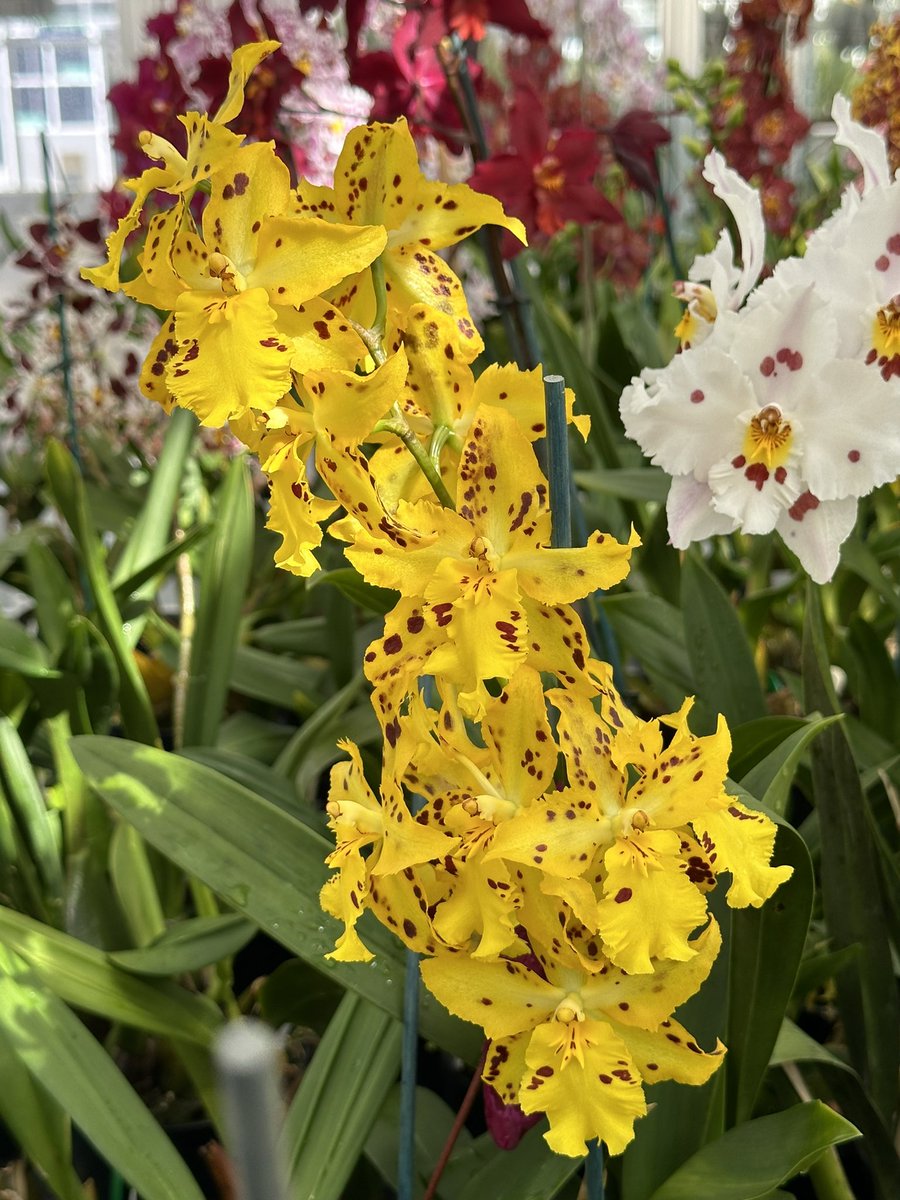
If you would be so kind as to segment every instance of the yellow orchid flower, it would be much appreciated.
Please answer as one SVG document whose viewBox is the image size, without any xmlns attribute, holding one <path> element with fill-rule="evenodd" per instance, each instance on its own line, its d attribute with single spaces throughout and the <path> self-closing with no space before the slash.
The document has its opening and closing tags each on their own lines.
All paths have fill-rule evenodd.
<svg viewBox="0 0 900 1200">
<path fill-rule="evenodd" d="M 224 101 L 214 116 L 193 112 L 177 116 L 187 133 L 186 149 L 184 155 L 162 137 L 146 131 L 140 135 L 140 145 L 147 156 L 162 162 L 164 166 L 148 169 L 140 177 L 124 181 L 123 186 L 136 194 L 130 209 L 107 239 L 108 262 L 100 267 L 82 269 L 82 277 L 113 293 L 119 289 L 120 263 L 126 240 L 139 226 L 144 205 L 151 192 L 157 190 L 181 197 L 211 178 L 212 173 L 225 168 L 231 156 L 245 138 L 224 127 L 239 114 L 243 106 L 244 90 L 248 78 L 260 61 L 280 46 L 277 41 L 260 41 L 237 48 L 232 56 L 228 90 Z"/>
<path fill-rule="evenodd" d="M 348 272 L 371 262 L 384 247 L 384 229 L 329 225 L 287 214 L 290 192 L 289 174 L 269 143 L 241 147 L 231 158 L 227 169 L 210 176 L 211 195 L 203 211 L 201 235 L 190 228 L 184 205 L 152 219 L 141 261 L 142 275 L 122 289 L 135 299 L 174 313 L 172 335 L 165 331 L 150 350 L 150 365 L 143 378 L 154 385 L 152 396 L 164 385 L 176 402 L 194 411 L 204 425 L 220 426 L 251 408 L 267 411 L 289 391 L 293 370 L 322 362 L 318 344 L 331 341 L 331 327 L 317 315 L 318 306 L 298 311 Z M 352 339 L 352 332 L 335 309 L 332 315 L 339 330 Z M 310 361 L 304 362 L 303 347 L 311 342 Z"/>
<path fill-rule="evenodd" d="M 454 848 L 456 841 L 450 834 L 418 823 L 407 810 L 400 787 L 388 777 L 382 783 L 382 800 L 376 797 L 365 778 L 359 750 L 353 742 L 342 740 L 338 746 L 350 756 L 350 761 L 336 764 L 332 769 L 326 808 L 337 845 L 326 861 L 339 872 L 326 882 L 319 896 L 324 910 L 343 922 L 345 927 L 329 957 L 342 961 L 367 961 L 373 957 L 356 934 L 356 924 L 364 909 L 387 899 L 391 917 L 395 908 L 400 916 L 393 921 L 404 940 L 419 950 L 434 946 L 424 937 L 430 930 L 426 908 L 412 886 L 391 887 L 388 877 L 443 856 Z M 363 858 L 362 851 L 371 846 L 371 853 Z"/>
<path fill-rule="evenodd" d="M 499 1091 L 505 1103 L 518 1103 L 526 1113 L 545 1112 L 551 1125 L 545 1139 L 558 1154 L 584 1156 L 589 1140 L 601 1138 L 613 1154 L 621 1153 L 632 1138 L 634 1121 L 648 1110 L 641 1084 L 670 1079 L 696 1084 L 704 1083 L 721 1063 L 724 1049 L 720 1042 L 711 1053 L 704 1052 L 670 1014 L 701 987 L 722 944 L 718 928 L 712 920 L 696 940 L 696 952 L 688 962 L 655 963 L 652 974 L 632 977 L 607 962 L 597 973 L 547 966 L 546 977 L 518 962 L 502 959 L 494 962 L 476 961 L 460 953 L 443 951 L 421 964 L 425 984 L 453 1014 L 481 1026 L 492 1041 L 482 1077 Z"/>
<path fill-rule="evenodd" d="M 416 634 L 429 630 L 428 671 L 458 685 L 461 709 L 469 716 L 480 717 L 486 702 L 485 679 L 511 677 L 519 666 L 539 655 L 546 624 L 555 625 L 559 644 L 569 638 L 569 652 L 547 668 L 569 675 L 564 664 L 573 659 L 582 672 L 586 656 L 559 623 L 568 619 L 564 606 L 625 577 L 636 534 L 625 545 L 602 533 L 592 534 L 584 548 L 551 548 L 548 488 L 527 437 L 511 414 L 489 406 L 480 407 L 462 451 L 455 512 L 425 501 L 399 504 L 395 516 L 405 531 L 402 545 L 379 530 L 366 529 L 356 518 L 347 518 L 331 527 L 335 535 L 351 543 L 345 555 L 370 583 L 399 589 L 406 598 L 421 598 L 423 624 L 410 626 L 406 606 L 388 621 L 381 649 L 400 668 L 390 688 L 392 697 L 410 692 L 418 655 Z M 370 647 L 372 675 L 379 673 L 381 655 Z M 401 630 L 397 617 L 407 622 Z M 564 681 L 575 684 L 575 674 Z"/>
<path fill-rule="evenodd" d="M 446 184 L 426 179 L 419 167 L 416 147 L 404 117 L 391 124 L 374 123 L 350 131 L 336 166 L 334 188 L 301 183 L 297 190 L 297 211 L 329 221 L 384 226 L 389 233 L 383 259 L 390 317 L 401 328 L 407 311 L 421 302 L 455 317 L 461 339 L 471 339 L 474 332 L 460 281 L 449 267 L 434 251 L 452 246 L 486 224 L 501 225 L 525 243 L 525 228 L 518 219 L 506 216 L 498 199 L 477 193 L 466 184 Z M 365 273 L 346 279 L 336 300 L 343 307 L 349 306 L 361 324 L 370 325 L 376 307 L 371 277 Z"/>
<path fill-rule="evenodd" d="M 401 405 L 405 418 L 425 447 L 430 447 L 437 432 L 442 473 L 452 486 L 458 468 L 461 449 L 479 406 L 485 404 L 510 412 L 531 442 L 545 436 L 545 405 L 542 367 L 523 372 L 514 364 L 488 366 L 476 379 L 469 362 L 482 347 L 480 339 L 475 347 L 461 339 L 457 319 L 426 305 L 415 305 L 406 316 L 403 338 L 411 367 Z M 386 504 L 395 508 L 400 498 L 411 500 L 428 494 L 428 483 L 403 445 L 381 447 L 371 460 L 371 468 Z M 590 429 L 590 417 L 573 415 L 574 393 L 566 389 L 567 418 L 585 439 Z"/>
</svg>

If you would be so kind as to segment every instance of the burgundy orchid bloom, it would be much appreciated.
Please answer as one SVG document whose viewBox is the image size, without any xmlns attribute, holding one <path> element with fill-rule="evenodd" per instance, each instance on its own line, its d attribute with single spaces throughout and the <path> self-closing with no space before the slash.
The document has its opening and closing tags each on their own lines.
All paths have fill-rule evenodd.
<svg viewBox="0 0 900 1200">
<path fill-rule="evenodd" d="M 495 1144 L 502 1150 L 513 1150 L 528 1130 L 542 1118 L 540 1113 L 526 1115 L 518 1104 L 505 1104 L 495 1089 L 486 1083 L 482 1092 L 484 1109 L 487 1127 Z"/>
<path fill-rule="evenodd" d="M 373 52 L 355 57 L 351 65 L 351 82 L 372 94 L 374 102 L 370 119 L 388 121 L 404 115 L 415 132 L 421 130 L 447 141 L 457 150 L 462 139 L 462 125 L 458 109 L 449 87 L 437 50 L 446 29 L 442 13 L 425 9 L 408 12 L 394 34 L 390 51 Z M 473 63 L 472 72 L 477 79 L 477 67 Z"/>
<path fill-rule="evenodd" d="M 495 155 L 477 165 L 469 182 L 476 190 L 492 194 L 501 200 L 507 213 L 519 217 L 524 223 L 530 237 L 538 233 L 549 238 L 573 221 L 581 224 L 622 220 L 619 212 L 596 188 L 593 181 L 601 160 L 595 133 L 585 128 L 571 127 L 557 136 L 552 133 L 545 119 L 542 100 L 533 89 L 520 86 L 510 116 L 510 143 L 516 149 Z M 516 252 L 516 247 L 504 244 L 504 253 L 509 256 Z"/>
<path fill-rule="evenodd" d="M 656 154 L 660 146 L 668 144 L 671 140 L 671 135 L 655 118 L 652 112 L 640 108 L 626 113 L 607 129 L 612 150 L 617 160 L 634 184 L 654 198 L 658 195 L 660 182 Z"/>
</svg>

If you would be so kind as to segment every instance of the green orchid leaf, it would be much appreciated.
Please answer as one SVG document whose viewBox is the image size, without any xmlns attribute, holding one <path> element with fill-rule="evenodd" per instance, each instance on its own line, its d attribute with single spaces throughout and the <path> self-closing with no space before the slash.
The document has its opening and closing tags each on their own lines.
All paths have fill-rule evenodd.
<svg viewBox="0 0 900 1200">
<path fill-rule="evenodd" d="M 281 1147 L 288 1166 L 290 1195 L 297 1198 L 315 1196 L 320 1200 L 340 1200 L 345 1186 L 388 1093 L 400 1070 L 401 1023 L 360 997 L 347 992 L 329 1023 L 288 1111 L 281 1135 Z"/>
<path fill-rule="evenodd" d="M 51 441 L 47 453 L 47 478 L 56 504 L 70 528 L 78 547 L 89 587 L 89 598 L 95 610 L 96 622 L 114 657 L 119 675 L 119 700 L 124 728 L 129 735 L 148 744 L 159 742 L 159 733 L 149 698 L 123 627 L 124 623 L 116 602 L 106 566 L 103 546 L 89 513 L 83 481 L 71 454 L 59 442 Z"/>
<path fill-rule="evenodd" d="M 785 1018 L 783 1022 L 770 1058 L 769 1066 L 772 1067 L 794 1062 L 813 1062 L 853 1073 L 853 1069 L 849 1065 L 807 1034 L 789 1019 Z"/>
<path fill-rule="evenodd" d="M 190 671 L 186 692 L 182 741 L 183 746 L 214 746 L 225 707 L 238 645 L 243 604 L 251 573 L 254 530 L 253 498 L 247 462 L 238 457 L 232 463 L 217 499 L 215 520 L 205 545 L 199 585 L 200 599 L 191 646 Z"/>
<path fill-rule="evenodd" d="M 396 592 L 367 583 L 353 567 L 342 567 L 317 573 L 309 579 L 308 587 L 312 588 L 328 584 L 335 587 L 349 599 L 366 611 L 382 616 L 395 607 L 400 595 Z"/>
<path fill-rule="evenodd" d="M 790 999 L 805 945 L 814 896 L 814 878 L 809 854 L 801 837 L 788 825 L 779 825 L 772 865 L 791 864 L 794 873 L 761 908 L 733 910 L 731 920 L 729 998 L 726 1044 L 729 1048 L 724 1067 L 726 1082 L 726 1123 L 732 1127 L 750 1116 Z"/>
<path fill-rule="evenodd" d="M 887 1124 L 896 1108 L 898 1068 L 900 1064 L 900 1022 L 888 920 L 870 814 L 857 765 L 842 724 L 832 726 L 819 737 L 812 760 L 813 789 L 820 835 L 821 889 L 825 916 L 835 951 L 857 944 L 861 947 L 858 961 L 836 974 L 837 993 L 851 1061 L 861 1077 L 868 1082 L 872 1101 Z M 828 713 L 840 711 L 833 691 L 819 589 L 809 584 L 803 642 L 803 668 L 806 708 Z"/>
<path fill-rule="evenodd" d="M 25 553 L 25 562 L 31 593 L 34 597 L 41 638 L 53 656 L 59 655 L 65 641 L 68 623 L 75 614 L 74 606 L 71 596 L 71 584 L 57 557 L 42 541 L 33 540 Z"/>
<path fill-rule="evenodd" d="M 487 1148 L 480 1137 L 454 1157 L 448 1170 L 448 1185 L 452 1187 L 459 1176 L 466 1181 L 454 1194 L 457 1200 L 477 1200 L 489 1196 L 494 1200 L 552 1200 L 582 1165 L 582 1160 L 559 1155 L 550 1150 L 543 1137 L 547 1125 L 543 1120 L 526 1134 L 513 1153 L 497 1149 L 491 1142 L 489 1147 L 492 1152 L 486 1159 L 482 1157 Z"/>
<path fill-rule="evenodd" d="M 329 872 L 324 861 L 333 844 L 255 793 L 188 759 L 113 738 L 85 737 L 72 739 L 73 751 L 82 771 L 105 800 L 170 860 L 217 892 L 225 901 L 310 964 L 399 1019 L 402 1009 L 402 981 L 406 951 L 387 930 L 372 921 L 362 932 L 375 957 L 374 962 L 338 964 L 324 958 L 332 948 L 340 927 L 320 909 L 317 896 Z M 474 1062 L 480 1047 L 476 1030 L 451 1017 L 435 1000 L 424 994 L 421 1018 L 423 1035 L 449 1051 Z"/>
<path fill-rule="evenodd" d="M 698 695 L 710 714 L 723 713 L 731 727 L 766 716 L 765 702 L 747 636 L 733 605 L 721 584 L 697 556 L 692 554 L 685 557 L 682 570 L 681 606 L 684 622 L 686 644 Z"/>
<path fill-rule="evenodd" d="M 65 1112 L 32 1075 L 15 1052 L 15 1047 L 0 1019 L 0 1077 L 4 1081 L 0 1093 L 0 1117 L 15 1138 L 27 1159 L 47 1181 L 60 1200 L 85 1200 L 86 1193 L 72 1167 L 70 1128 Z"/>
<path fill-rule="evenodd" d="M 192 918 L 181 921 L 169 928 L 152 942 L 141 949 L 111 952 L 107 956 L 117 967 L 136 975 L 171 977 L 197 971 L 224 958 L 233 956 L 247 944 L 258 930 L 255 924 L 236 914 L 224 914 L 217 916 Z"/>
<path fill-rule="evenodd" d="M 58 679 L 61 674 L 50 665 L 50 655 L 46 646 L 28 633 L 22 624 L 6 617 L 0 616 L 0 669 L 11 670 L 28 678 L 43 679 Z"/>
<path fill-rule="evenodd" d="M 191 1041 L 205 1047 L 209 1046 L 223 1018 L 211 1001 L 170 981 L 148 981 L 121 970 L 109 961 L 106 954 L 66 934 L 51 929 L 25 915 L 0 906 L 0 945 L 23 959 L 30 969 L 54 994 L 74 1007 L 166 1037 Z"/>
<path fill-rule="evenodd" d="M 0 772 L 10 806 L 39 876 L 48 904 L 59 911 L 62 905 L 63 883 L 60 840 L 59 814 L 49 810 L 25 748 L 15 726 L 8 717 L 0 715 Z"/>
<path fill-rule="evenodd" d="M 804 726 L 788 736 L 780 745 L 759 762 L 740 780 L 741 786 L 753 795 L 761 797 L 766 808 L 781 816 L 785 813 L 794 776 L 798 766 L 808 746 L 823 730 L 836 721 L 841 719 L 838 714 L 826 718 L 810 719 Z"/>
<path fill-rule="evenodd" d="M 308 663 L 247 646 L 238 646 L 234 654 L 229 686 L 238 694 L 271 704 L 279 708 L 308 715 L 316 712 L 321 702 L 319 688 L 322 672 Z"/>
<path fill-rule="evenodd" d="M 7 1046 L 40 1085 L 69 1116 L 102 1155 L 139 1193 L 144 1200 L 202 1200 L 202 1194 L 179 1155 L 111 1058 L 84 1025 L 48 987 L 42 978 L 6 946 L 0 946 L 0 1023 Z"/>
<path fill-rule="evenodd" d="M 714 1197 L 718 1200 L 762 1200 L 781 1184 L 805 1170 L 830 1147 L 860 1136 L 854 1126 L 820 1101 L 811 1101 L 778 1113 L 744 1123 L 703 1148 L 668 1179 L 653 1195 L 652 1200 L 695 1200 L 699 1196 Z"/>
</svg>

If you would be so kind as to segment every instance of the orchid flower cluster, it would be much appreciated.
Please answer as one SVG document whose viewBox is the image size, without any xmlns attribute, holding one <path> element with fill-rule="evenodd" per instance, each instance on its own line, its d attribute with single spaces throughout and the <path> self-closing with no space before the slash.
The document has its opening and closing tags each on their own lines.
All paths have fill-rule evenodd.
<svg viewBox="0 0 900 1200">
<path fill-rule="evenodd" d="M 424 982 L 452 1013 L 481 1026 L 490 1041 L 483 1074 L 505 1103 L 549 1116 L 548 1142 L 559 1153 L 580 1157 L 593 1137 L 621 1153 L 647 1106 L 643 1085 L 666 1079 L 702 1084 L 721 1062 L 722 1045 L 704 1052 L 672 1014 L 706 979 L 722 941 L 706 900 L 720 873 L 730 872 L 729 904 L 759 906 L 791 871 L 770 865 L 776 826 L 724 791 L 730 739 L 723 719 L 709 736 L 695 736 L 688 724 L 691 702 L 658 722 L 633 716 L 615 691 L 608 666 L 594 659 L 575 602 L 624 579 L 637 538 L 621 543 L 599 530 L 580 548 L 554 548 L 548 488 L 533 446 L 546 432 L 540 373 L 495 364 L 476 377 L 471 366 L 481 346 L 457 278 L 438 253 L 487 223 L 523 235 L 495 198 L 423 178 L 406 123 L 366 125 L 350 132 L 331 187 L 291 183 L 271 144 L 246 145 L 226 126 L 240 111 L 243 83 L 273 43 L 256 43 L 235 52 L 228 95 L 217 114 L 186 113 L 184 151 L 155 137 L 143 147 L 163 164 L 128 182 L 135 204 L 109 241 L 109 261 L 85 275 L 168 313 L 140 374 L 143 392 L 166 407 L 186 406 L 206 425 L 228 423 L 258 456 L 271 484 L 270 526 L 281 536 L 278 564 L 303 577 L 315 572 L 323 522 L 343 510 L 329 528 L 365 581 L 401 593 L 364 661 L 385 743 L 378 789 L 367 782 L 358 746 L 342 742 L 347 759 L 333 768 L 326 807 L 336 843 L 320 902 L 344 925 L 331 956 L 341 962 L 371 959 L 359 921 L 367 910 L 422 956 Z M 167 194 L 172 207 L 151 217 L 136 279 L 120 283 L 122 246 L 152 191 Z M 588 432 L 569 395 L 566 415 L 579 433 Z"/>
<path fill-rule="evenodd" d="M 760 195 L 714 152 L 707 156 L 704 175 L 733 214 L 740 238 L 742 263 L 736 266 L 730 233 L 723 231 L 714 252 L 697 258 L 679 291 L 687 306 L 678 330 L 683 350 L 663 369 L 647 369 L 622 393 L 621 411 L 626 431 L 672 478 L 667 507 L 670 538 L 677 549 L 719 533 L 779 534 L 815 582 L 826 583 L 837 569 L 841 545 L 855 528 L 858 500 L 900 473 L 900 180 L 892 176 L 882 136 L 851 121 L 848 100 L 835 97 L 836 144 L 849 148 L 863 167 L 863 190 L 848 189 L 837 212 L 808 236 L 805 256 L 784 259 L 763 283 L 765 232 Z"/>
</svg>

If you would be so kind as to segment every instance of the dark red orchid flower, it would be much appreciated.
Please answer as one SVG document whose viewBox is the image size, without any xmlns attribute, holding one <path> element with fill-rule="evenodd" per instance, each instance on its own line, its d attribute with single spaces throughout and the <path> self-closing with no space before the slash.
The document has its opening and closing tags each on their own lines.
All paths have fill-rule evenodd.
<svg viewBox="0 0 900 1200">
<path fill-rule="evenodd" d="M 515 1148 L 529 1129 L 541 1119 L 541 1113 L 526 1115 L 518 1104 L 505 1104 L 495 1089 L 486 1083 L 483 1088 L 483 1102 L 487 1128 L 494 1142 L 500 1149 L 511 1150 Z"/>
<path fill-rule="evenodd" d="M 606 129 L 612 150 L 617 160 L 635 185 L 655 198 L 658 194 L 660 180 L 656 155 L 659 148 L 672 140 L 668 130 L 658 122 L 651 111 L 636 108 L 626 113 Z"/>
<path fill-rule="evenodd" d="M 596 133 L 584 128 L 570 127 L 557 136 L 550 129 L 544 116 L 543 101 L 533 89 L 519 86 L 510 116 L 509 127 L 512 150 L 497 154 L 477 165 L 469 182 L 475 190 L 489 193 L 499 198 L 507 212 L 518 217 L 524 222 L 530 238 L 535 235 L 551 236 L 573 221 L 581 224 L 622 220 L 618 210 L 598 191 L 593 182 L 601 160 Z M 510 256 L 516 250 L 515 245 L 504 243 L 504 252 Z"/>
<path fill-rule="evenodd" d="M 446 31 L 443 15 L 436 10 L 424 9 L 409 11 L 395 31 L 390 50 L 357 55 L 351 62 L 351 81 L 371 94 L 375 100 L 370 119 L 389 121 L 405 115 L 414 131 L 428 132 L 445 141 L 455 150 L 459 150 L 462 139 L 462 125 L 460 115 L 438 55 L 438 46 Z M 478 78 L 477 64 L 472 64 L 473 78 Z"/>
</svg>

